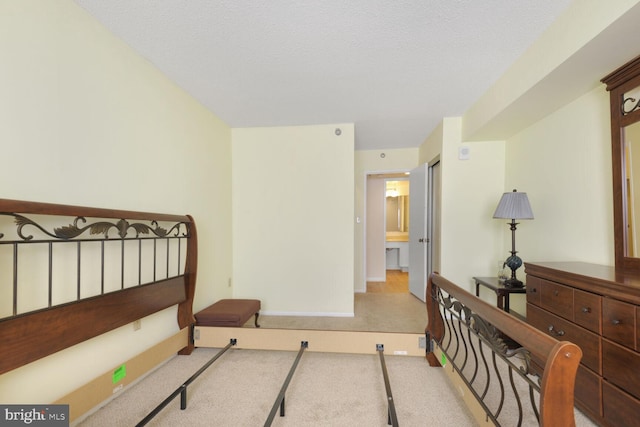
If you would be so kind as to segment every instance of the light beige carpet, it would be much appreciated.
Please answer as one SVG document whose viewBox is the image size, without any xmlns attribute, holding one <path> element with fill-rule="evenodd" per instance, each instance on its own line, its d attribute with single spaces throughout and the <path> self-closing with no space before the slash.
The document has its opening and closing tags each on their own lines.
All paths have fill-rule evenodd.
<svg viewBox="0 0 640 427">
<path fill-rule="evenodd" d="M 259 322 L 263 328 L 289 329 L 348 330 L 382 332 L 424 333 L 427 322 L 427 313 L 425 303 L 409 293 L 356 293 L 354 299 L 354 317 L 319 317 L 297 316 L 277 316 L 261 315 Z M 253 328 L 253 319 L 244 326 Z"/>
<path fill-rule="evenodd" d="M 176 397 L 149 425 L 154 426 L 263 426 L 296 356 L 296 352 L 231 349 L 188 387 L 188 409 L 180 410 L 180 396 Z M 305 352 L 286 394 L 286 417 L 276 416 L 272 426 L 386 426 L 388 407 L 379 356 Z M 424 358 L 386 355 L 385 358 L 400 426 L 476 426 L 442 368 L 430 368 Z M 425 305 L 411 294 L 356 294 L 355 318 L 261 316 L 262 327 L 281 328 L 350 330 L 422 333 L 427 322 Z M 131 386 L 115 399 L 78 424 L 84 427 L 134 426 L 217 353 L 218 349 L 197 348 L 191 356 L 176 356 L 138 383 Z M 594 425 L 576 410 L 576 425 L 585 427 Z M 536 425 L 535 418 L 525 420 L 526 425 Z M 246 326 L 253 327 L 252 319 Z"/>
<path fill-rule="evenodd" d="M 248 427 L 263 426 L 294 360 L 298 352 L 243 350 L 231 348 L 188 387 L 188 408 L 180 411 L 180 396 L 171 402 L 148 426 L 195 426 Z M 387 426 L 387 400 L 379 356 L 304 352 L 286 394 L 286 416 L 282 418 L 277 414 L 272 426 Z M 386 355 L 385 359 L 400 426 L 471 426 L 476 425 L 446 378 L 442 368 L 430 368 L 424 358 Z M 177 356 L 79 424 L 84 427 L 101 427 L 134 426 L 214 355 L 219 349 L 197 348 L 191 356 Z"/>
</svg>

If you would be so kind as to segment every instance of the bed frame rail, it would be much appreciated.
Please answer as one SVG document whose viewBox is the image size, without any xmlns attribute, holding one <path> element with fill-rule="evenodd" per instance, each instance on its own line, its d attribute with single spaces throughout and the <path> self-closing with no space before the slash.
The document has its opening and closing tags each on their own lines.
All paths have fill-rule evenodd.
<svg viewBox="0 0 640 427">
<path fill-rule="evenodd" d="M 4 373 L 174 305 L 178 305 L 177 323 L 180 329 L 192 326 L 195 322 L 192 310 L 197 268 L 197 233 L 192 216 L 116 210 L 0 199 L 0 264 L 4 273 L 0 277 L 0 299 L 5 302 L 0 306 L 0 340 L 3 344 L 3 356 L 0 360 L 0 374 Z M 190 354 L 194 346 L 191 339 L 179 353 Z"/>
<path fill-rule="evenodd" d="M 427 292 L 428 326 L 426 330 L 428 341 L 433 341 L 437 347 L 427 348 L 427 358 L 431 366 L 451 365 L 484 410 L 487 419 L 498 425 L 508 425 L 575 426 L 574 411 L 574 391 L 575 377 L 582 354 L 581 349 L 573 343 L 557 340 L 541 332 L 517 318 L 483 301 L 434 272 L 429 278 Z"/>
<path fill-rule="evenodd" d="M 292 366 L 283 384 L 279 393 L 265 422 L 264 427 L 270 427 L 275 419 L 276 414 L 280 409 L 280 417 L 285 417 L 285 395 L 288 387 L 304 352 L 308 347 L 308 341 L 301 341 L 300 348 Z"/>
<path fill-rule="evenodd" d="M 395 404 L 393 398 L 392 392 L 384 355 L 384 344 L 376 344 L 376 351 L 378 352 L 381 366 L 387 399 L 388 405 L 388 420 L 387 424 L 395 427 L 399 426 Z"/>
<path fill-rule="evenodd" d="M 224 355 L 226 351 L 237 344 L 237 339 L 231 339 L 229 343 L 217 353 L 195 373 L 187 380 L 183 383 L 161 403 L 155 408 L 142 420 L 135 427 L 142 427 L 146 425 L 158 414 L 176 397 L 180 394 L 180 410 L 187 410 L 187 396 L 188 386 L 193 382 L 206 370 L 223 355 Z"/>
</svg>

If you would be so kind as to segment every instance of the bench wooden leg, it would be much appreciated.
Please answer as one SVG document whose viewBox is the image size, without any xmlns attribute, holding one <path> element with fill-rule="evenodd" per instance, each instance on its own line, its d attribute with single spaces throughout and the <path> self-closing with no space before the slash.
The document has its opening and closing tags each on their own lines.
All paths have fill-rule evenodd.
<svg viewBox="0 0 640 427">
<path fill-rule="evenodd" d="M 258 328 L 261 326 L 258 323 L 259 312 L 256 312 L 255 315 L 255 321 L 254 319 L 255 327 Z"/>
</svg>

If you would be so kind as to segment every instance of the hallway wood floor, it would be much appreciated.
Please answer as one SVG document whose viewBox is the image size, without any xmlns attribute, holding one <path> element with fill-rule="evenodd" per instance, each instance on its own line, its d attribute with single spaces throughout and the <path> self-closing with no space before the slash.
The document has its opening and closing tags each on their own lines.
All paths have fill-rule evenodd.
<svg viewBox="0 0 640 427">
<path fill-rule="evenodd" d="M 409 293 L 408 280 L 408 272 L 403 272 L 400 270 L 386 270 L 386 282 L 367 282 L 367 293 Z"/>
</svg>

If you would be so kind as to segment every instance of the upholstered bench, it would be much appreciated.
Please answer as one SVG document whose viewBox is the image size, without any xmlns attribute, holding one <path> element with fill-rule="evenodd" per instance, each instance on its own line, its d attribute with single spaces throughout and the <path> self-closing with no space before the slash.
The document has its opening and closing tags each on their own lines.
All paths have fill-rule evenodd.
<svg viewBox="0 0 640 427">
<path fill-rule="evenodd" d="M 241 327 L 248 321 L 251 316 L 255 315 L 255 327 L 261 327 L 258 323 L 259 311 L 261 307 L 261 301 L 253 299 L 222 299 L 195 314 L 196 324 L 200 326 L 213 326 L 236 327 Z"/>
</svg>

